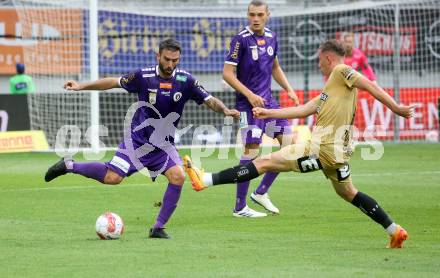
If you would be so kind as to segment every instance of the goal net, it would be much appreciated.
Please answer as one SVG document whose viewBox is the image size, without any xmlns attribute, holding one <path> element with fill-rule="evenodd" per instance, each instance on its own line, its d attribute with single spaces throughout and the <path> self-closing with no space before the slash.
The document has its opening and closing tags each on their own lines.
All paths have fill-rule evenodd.
<svg viewBox="0 0 440 278">
<path fill-rule="evenodd" d="M 341 5 L 301 8 L 287 1 L 270 7 L 272 12 L 268 27 L 277 33 L 279 38 L 279 60 L 289 80 L 302 101 L 307 101 L 318 94 L 325 83 L 317 65 L 317 50 L 320 43 L 331 38 L 342 39 L 347 32 L 354 32 L 354 45 L 366 55 L 380 85 L 399 102 L 416 105 L 415 116 L 411 119 L 396 118 L 387 108 L 364 92 L 360 92 L 355 122 L 363 141 L 373 135 L 380 140 L 396 142 L 409 141 L 437 141 L 439 126 L 437 101 L 440 97 L 440 6 L 440 0 L 406 1 L 358 2 Z M 98 24 L 99 46 L 99 77 L 117 76 L 138 68 L 143 68 L 155 64 L 159 41 L 172 36 L 182 42 L 183 50 L 180 67 L 190 72 L 215 96 L 221 98 L 229 107 L 234 105 L 234 94 L 221 78 L 224 59 L 232 36 L 246 25 L 246 5 L 228 5 L 229 1 L 196 2 L 192 6 L 190 1 L 178 7 L 145 5 L 138 1 L 121 2 L 104 0 L 99 2 Z M 67 1 L 13 0 L 21 39 L 28 43 L 23 47 L 24 61 L 36 83 L 37 93 L 29 96 L 29 107 L 32 128 L 44 131 L 52 148 L 56 147 L 57 134 L 69 134 L 70 144 L 82 147 L 91 147 L 86 135 L 91 124 L 90 92 L 77 93 L 67 92 L 62 89 L 63 82 L 68 79 L 86 81 L 90 78 L 89 25 L 88 0 Z M 178 145 L 205 144 L 235 144 L 238 125 L 232 124 L 232 137 L 227 139 L 222 135 L 226 121 L 222 116 L 190 102 L 186 107 L 179 126 L 181 130 L 176 140 Z M 107 128 L 102 130 L 101 147 L 116 147 L 122 137 L 124 118 L 127 108 L 137 99 L 121 90 L 99 93 L 99 123 Z M 283 107 L 293 104 L 277 84 L 273 81 L 273 90 Z M 312 125 L 314 118 L 295 120 L 293 124 Z"/>
</svg>

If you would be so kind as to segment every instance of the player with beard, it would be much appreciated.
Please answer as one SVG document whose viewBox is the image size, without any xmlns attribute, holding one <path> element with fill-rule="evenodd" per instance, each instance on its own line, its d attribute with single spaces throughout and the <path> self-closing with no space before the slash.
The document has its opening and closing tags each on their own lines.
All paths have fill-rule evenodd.
<svg viewBox="0 0 440 278">
<path fill-rule="evenodd" d="M 74 161 L 70 158 L 64 158 L 49 168 L 45 176 L 46 183 L 66 173 L 78 174 L 98 181 L 105 184 L 118 185 L 124 178 L 145 168 L 149 170 L 153 182 L 158 175 L 163 174 L 168 180 L 168 186 L 163 198 L 161 209 L 154 225 L 150 230 L 149 236 L 153 238 L 169 238 L 168 234 L 164 231 L 164 227 L 177 206 L 185 178 L 181 160 L 174 144 L 174 133 L 181 117 L 186 101 L 193 100 L 199 105 L 203 103 L 213 111 L 238 118 L 240 113 L 236 110 L 230 110 L 218 99 L 209 94 L 190 73 L 177 68 L 181 55 L 181 44 L 172 38 L 160 42 L 156 65 L 148 67 L 126 74 L 119 78 L 105 78 L 86 83 L 78 83 L 74 81 L 67 81 L 63 87 L 68 90 L 78 91 L 85 90 L 104 90 L 121 87 L 131 93 L 137 94 L 138 102 L 129 127 L 124 131 L 124 139 L 120 144 L 113 158 L 107 163 L 93 162 L 81 163 Z"/>
</svg>

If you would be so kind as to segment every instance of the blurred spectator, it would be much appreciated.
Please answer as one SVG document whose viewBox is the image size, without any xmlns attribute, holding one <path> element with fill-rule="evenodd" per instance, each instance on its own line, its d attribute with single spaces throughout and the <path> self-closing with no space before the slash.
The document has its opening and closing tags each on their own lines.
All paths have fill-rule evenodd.
<svg viewBox="0 0 440 278">
<path fill-rule="evenodd" d="M 21 63 L 17 63 L 16 66 L 16 72 L 18 73 L 9 79 L 10 93 L 13 94 L 21 94 L 34 93 L 35 91 L 35 86 L 33 80 L 31 76 L 25 74 L 25 65 Z"/>
<path fill-rule="evenodd" d="M 372 68 L 369 64 L 366 55 L 359 49 L 354 47 L 354 32 L 348 32 L 343 36 L 343 40 L 346 50 L 346 55 L 344 59 L 344 63 L 350 66 L 357 71 L 361 72 L 365 76 L 372 81 L 376 81 L 376 77 L 374 72 Z"/>
</svg>

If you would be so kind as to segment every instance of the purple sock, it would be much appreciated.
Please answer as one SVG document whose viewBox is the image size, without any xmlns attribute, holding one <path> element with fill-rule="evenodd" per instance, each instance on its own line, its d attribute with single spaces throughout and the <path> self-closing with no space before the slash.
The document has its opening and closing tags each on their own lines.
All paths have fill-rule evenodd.
<svg viewBox="0 0 440 278">
<path fill-rule="evenodd" d="M 107 168 L 105 164 L 96 162 L 86 163 L 84 163 L 72 162 L 72 165 L 67 164 L 68 172 L 69 172 L 81 175 L 88 178 L 94 179 L 102 183 L 103 183 L 107 172 Z"/>
<path fill-rule="evenodd" d="M 246 205 L 246 197 L 248 192 L 249 184 L 250 186 L 250 181 L 246 181 L 246 182 L 237 183 L 236 198 L 235 211 L 239 211 L 243 209 Z M 240 165 L 246 164 L 252 160 L 247 158 L 242 157 L 240 160 Z"/>
<path fill-rule="evenodd" d="M 256 193 L 261 195 L 266 193 L 269 189 L 278 175 L 280 173 L 272 172 L 267 172 L 263 177 L 263 178 L 259 186 L 256 190 Z"/>
<path fill-rule="evenodd" d="M 182 186 L 169 183 L 166 191 L 163 198 L 162 205 L 161 209 L 157 218 L 154 228 L 163 228 L 163 227 L 167 222 L 173 213 L 177 206 L 177 204 L 179 200 L 182 188 Z"/>
</svg>

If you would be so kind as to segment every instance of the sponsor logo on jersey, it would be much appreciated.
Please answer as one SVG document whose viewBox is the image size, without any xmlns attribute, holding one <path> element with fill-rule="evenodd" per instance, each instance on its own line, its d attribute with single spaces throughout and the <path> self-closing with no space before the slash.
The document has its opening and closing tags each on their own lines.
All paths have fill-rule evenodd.
<svg viewBox="0 0 440 278">
<path fill-rule="evenodd" d="M 156 104 L 156 98 L 157 94 L 152 92 L 150 92 L 149 95 L 149 103 L 153 105 Z"/>
<path fill-rule="evenodd" d="M 160 83 L 160 86 L 158 86 L 162 89 L 172 89 L 172 83 Z"/>
<path fill-rule="evenodd" d="M 273 56 L 274 52 L 273 48 L 271 47 L 273 46 L 269 46 L 267 49 L 267 52 L 269 56 Z"/>
<path fill-rule="evenodd" d="M 233 51 L 231 55 L 231 58 L 236 59 L 238 58 L 238 54 L 240 47 L 240 42 L 237 41 L 235 44 Z"/>
<path fill-rule="evenodd" d="M 186 82 L 187 80 L 187 76 L 181 75 L 176 75 L 176 79 L 177 81 Z"/>
<path fill-rule="evenodd" d="M 173 96 L 173 100 L 176 102 L 180 100 L 182 96 L 182 93 L 180 92 L 176 92 Z"/>
<path fill-rule="evenodd" d="M 258 41 L 257 39 L 257 44 L 260 46 L 262 46 L 266 44 L 266 41 L 263 39 L 259 39 Z"/>
</svg>

